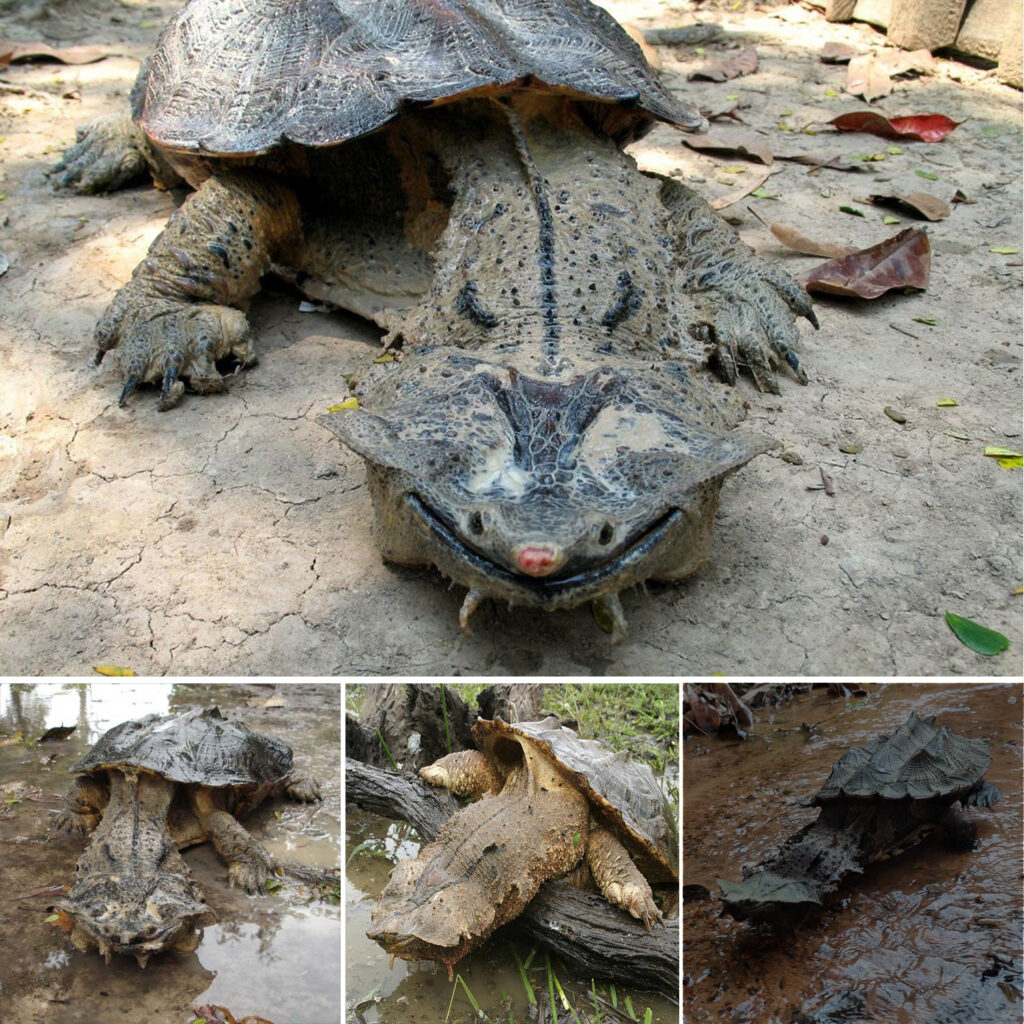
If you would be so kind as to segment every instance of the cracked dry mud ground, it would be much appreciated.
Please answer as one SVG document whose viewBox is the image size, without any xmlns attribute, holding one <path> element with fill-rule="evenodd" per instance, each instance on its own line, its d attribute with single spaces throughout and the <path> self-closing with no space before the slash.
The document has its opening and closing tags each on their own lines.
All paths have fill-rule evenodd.
<svg viewBox="0 0 1024 1024">
<path fill-rule="evenodd" d="M 866 303 L 820 302 L 821 333 L 805 336 L 806 389 L 785 378 L 779 398 L 742 386 L 751 411 L 746 427 L 784 442 L 727 481 L 709 568 L 692 582 L 624 594 L 630 637 L 616 648 L 595 627 L 588 608 L 554 614 L 484 606 L 474 619 L 474 636 L 460 635 L 456 616 L 463 594 L 432 573 L 383 566 L 373 546 L 362 463 L 313 422 L 318 413 L 347 394 L 343 376 L 373 358 L 377 331 L 348 315 L 298 313 L 298 297 L 273 285 L 252 309 L 261 364 L 231 380 L 227 395 L 188 398 L 177 411 L 158 415 L 151 390 L 119 410 L 115 374 L 92 366 L 92 326 L 181 198 L 140 186 L 104 198 L 55 193 L 44 174 L 81 122 L 123 108 L 139 62 L 176 3 L 14 4 L 0 1 L 0 37 L 102 45 L 111 56 L 90 66 L 17 65 L 5 70 L 0 102 L 0 247 L 12 264 L 0 281 L 0 670 L 8 674 L 85 673 L 100 662 L 124 665 L 144 674 L 463 673 L 1007 674 L 1020 672 L 1021 476 L 982 456 L 984 445 L 1021 446 L 1021 256 L 992 254 L 989 248 L 1021 241 L 1020 95 L 977 70 L 940 60 L 938 75 L 904 83 L 875 107 L 887 115 L 938 112 L 966 122 L 943 143 L 905 145 L 903 154 L 856 175 L 780 162 L 767 185 L 776 202 L 747 199 L 726 210 L 750 245 L 797 273 L 820 261 L 785 252 L 746 207 L 817 237 L 865 246 L 889 235 L 881 211 L 855 199 L 877 191 L 928 191 L 948 200 L 957 187 L 974 200 L 929 229 L 934 246 L 929 292 Z M 705 102 L 737 94 L 743 119 L 779 150 L 860 154 L 883 151 L 887 143 L 868 136 L 782 134 L 778 120 L 800 125 L 866 106 L 842 93 L 845 69 L 821 65 L 816 56 L 825 39 L 865 44 L 878 36 L 865 26 L 831 26 L 800 5 L 705 3 L 696 8 L 620 0 L 607 5 L 621 18 L 662 26 L 711 17 L 756 44 L 762 63 L 757 73 L 720 85 L 685 81 L 696 61 L 692 48 L 660 48 L 669 86 Z M 723 193 L 741 158 L 713 160 L 685 149 L 672 131 L 660 128 L 636 150 L 641 162 L 663 172 L 677 168 L 710 198 Z M 959 645 L 942 620 L 949 609 L 1009 635 L 1011 651 L 987 660 Z M 819 466 L 836 481 L 833 498 L 819 490 Z M 851 201 L 867 210 L 864 220 L 838 212 Z M 884 415 L 886 405 L 906 413 L 905 426 Z M 931 169 L 939 180 L 923 182 L 914 169 Z M 839 451 L 851 439 L 863 447 L 856 455 Z M 957 398 L 957 408 L 937 408 L 942 397 Z"/>
</svg>

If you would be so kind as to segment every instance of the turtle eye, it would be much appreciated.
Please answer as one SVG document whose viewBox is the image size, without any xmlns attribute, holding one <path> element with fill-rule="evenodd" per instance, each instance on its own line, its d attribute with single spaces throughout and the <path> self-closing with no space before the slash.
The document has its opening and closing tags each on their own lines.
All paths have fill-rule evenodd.
<svg viewBox="0 0 1024 1024">
<path fill-rule="evenodd" d="M 614 529 L 612 524 L 606 522 L 602 527 L 599 534 L 598 541 L 602 545 L 606 545 L 610 544 L 614 536 Z"/>
<path fill-rule="evenodd" d="M 478 536 L 483 533 L 484 527 L 482 517 L 480 511 L 475 511 L 468 517 L 468 528 L 471 533 Z"/>
</svg>

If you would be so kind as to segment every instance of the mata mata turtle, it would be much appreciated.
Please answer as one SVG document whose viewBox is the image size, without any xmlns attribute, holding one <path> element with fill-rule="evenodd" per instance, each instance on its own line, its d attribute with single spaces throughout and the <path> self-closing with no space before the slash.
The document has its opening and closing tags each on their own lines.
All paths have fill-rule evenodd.
<svg viewBox="0 0 1024 1024">
<path fill-rule="evenodd" d="M 922 718 L 914 712 L 892 735 L 880 734 L 866 747 L 854 746 L 834 765 L 823 787 L 805 806 L 821 807 L 820 817 L 789 838 L 779 850 L 755 868 L 744 869 L 744 880 L 738 883 L 719 879 L 724 910 L 737 919 L 768 923 L 790 923 L 823 901 L 848 873 L 860 873 L 872 862 L 896 856 L 936 831 L 943 834 L 954 848 L 971 849 L 977 840 L 977 825 L 961 808 L 991 806 L 1001 798 L 1000 790 L 982 778 L 991 761 L 987 743 L 936 726 L 934 716 Z"/>
<path fill-rule="evenodd" d="M 706 371 L 710 363 L 731 384 L 745 366 L 761 390 L 778 391 L 773 366 L 782 360 L 803 383 L 795 315 L 816 323 L 807 293 L 781 269 L 756 257 L 700 197 L 676 180 L 640 171 L 622 148 L 660 121 L 687 131 L 707 127 L 697 108 L 663 89 L 635 44 L 603 9 L 578 0 L 191 0 L 165 29 L 132 94 L 132 115 L 100 121 L 84 132 L 59 166 L 61 182 L 85 192 L 113 188 L 148 166 L 164 183 L 181 177 L 195 189 L 104 312 L 95 333 L 99 356 L 115 351 L 124 379 L 122 403 L 145 381 L 159 385 L 161 409 L 177 403 L 188 384 L 200 394 L 223 389 L 219 360 L 247 367 L 257 359 L 244 310 L 272 269 L 308 296 L 367 317 L 383 327 L 391 356 L 366 370 L 347 399 L 320 421 L 365 461 L 378 547 L 387 561 L 435 568 L 468 589 L 460 617 L 463 627 L 485 597 L 551 610 L 596 601 L 616 639 L 625 632 L 618 592 L 649 579 L 681 580 L 703 568 L 722 480 L 774 442 L 734 432 L 743 405 Z"/>
<path fill-rule="evenodd" d="M 75 881 L 67 895 L 52 907 L 77 950 L 98 949 L 109 963 L 112 953 L 134 956 L 142 967 L 153 954 L 168 950 L 190 951 L 198 947 L 202 926 L 215 919 L 179 850 L 209 840 L 227 864 L 229 884 L 260 892 L 274 866 L 269 855 L 238 821 L 268 798 L 279 795 L 307 802 L 320 798 L 317 781 L 293 768 L 291 749 L 283 742 L 226 719 L 216 707 L 172 715 L 153 714 L 112 727 L 70 771 L 77 773 L 55 827 L 92 833 L 91 842 L 78 861 Z"/>
<path fill-rule="evenodd" d="M 563 878 L 582 888 L 594 884 L 607 898 L 650 928 L 663 919 L 650 884 L 677 882 L 677 840 L 665 801 L 650 768 L 561 726 L 553 716 L 542 721 L 507 724 L 500 719 L 477 721 L 472 731 L 478 750 L 454 752 L 419 770 L 422 779 L 459 795 L 480 798 L 450 817 L 434 841 L 422 847 L 416 858 L 399 862 L 373 911 L 368 935 L 394 956 L 410 960 L 435 960 L 449 967 L 485 941 L 497 928 L 518 916 L 547 879 Z"/>
</svg>

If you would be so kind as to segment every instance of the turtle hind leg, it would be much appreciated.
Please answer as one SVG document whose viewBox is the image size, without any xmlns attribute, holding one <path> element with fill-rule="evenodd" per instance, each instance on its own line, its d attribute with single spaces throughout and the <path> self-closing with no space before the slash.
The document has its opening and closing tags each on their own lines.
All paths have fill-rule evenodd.
<svg viewBox="0 0 1024 1024">
<path fill-rule="evenodd" d="M 263 886 L 273 870 L 273 864 L 270 857 L 264 849 L 232 815 L 215 807 L 212 797 L 208 791 L 199 788 L 191 794 L 192 808 L 203 827 L 205 833 L 227 865 L 229 884 L 252 893 L 263 891 Z"/>
<path fill-rule="evenodd" d="M 961 802 L 962 806 L 991 807 L 1002 798 L 1001 789 L 983 779 L 977 782 L 964 796 Z"/>
<path fill-rule="evenodd" d="M 480 751 L 468 750 L 446 755 L 431 765 L 420 768 L 419 776 L 432 785 L 446 788 L 456 795 L 476 798 L 488 793 L 499 793 L 504 785 L 504 778 L 492 761 Z"/>
<path fill-rule="evenodd" d="M 652 891 L 647 881 L 632 861 L 622 844 L 607 829 L 597 828 L 589 833 L 586 861 L 594 880 L 601 891 L 609 901 L 621 907 L 643 923 L 649 932 L 653 922 L 662 920 L 662 913 L 655 904 Z"/>
<path fill-rule="evenodd" d="M 65 806 L 53 821 L 48 832 L 51 836 L 59 832 L 73 832 L 86 833 L 95 830 L 102 818 L 103 813 L 109 801 L 110 791 L 106 781 L 90 776 L 82 776 L 74 779 L 68 789 Z"/>
</svg>

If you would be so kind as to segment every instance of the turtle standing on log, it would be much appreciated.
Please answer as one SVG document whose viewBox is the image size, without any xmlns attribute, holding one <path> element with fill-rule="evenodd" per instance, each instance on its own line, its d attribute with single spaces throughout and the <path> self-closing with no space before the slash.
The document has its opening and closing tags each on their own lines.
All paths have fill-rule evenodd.
<svg viewBox="0 0 1024 1024">
<path fill-rule="evenodd" d="M 377 543 L 385 559 L 407 565 L 430 565 L 467 588 L 460 624 L 487 598 L 551 610 L 593 601 L 616 640 L 626 633 L 619 592 L 648 579 L 682 581 L 704 567 L 722 480 L 774 442 L 736 432 L 743 404 L 706 371 L 710 364 L 731 384 L 745 366 L 760 390 L 778 391 L 773 368 L 781 360 L 803 384 L 795 316 L 816 322 L 807 293 L 784 272 L 754 255 L 698 195 L 671 178 L 641 172 L 622 149 L 660 121 L 688 131 L 707 127 L 697 108 L 665 92 L 634 43 L 604 10 L 582 0 L 190 0 L 165 30 L 132 91 L 132 115 L 97 122 L 64 156 L 59 181 L 83 192 L 115 188 L 147 167 L 166 184 L 179 176 L 195 189 L 107 308 L 95 331 L 99 357 L 115 350 L 123 374 L 122 403 L 143 383 L 157 383 L 163 410 L 180 401 L 187 383 L 200 394 L 224 389 L 224 359 L 244 368 L 257 360 L 244 310 L 269 270 L 293 282 L 306 296 L 356 312 L 382 326 L 393 359 L 372 366 L 355 385 L 355 398 L 320 420 L 366 461 Z"/>
<path fill-rule="evenodd" d="M 477 800 L 448 819 L 435 841 L 424 846 L 416 858 L 398 863 L 372 914 L 369 936 L 392 955 L 409 960 L 432 960 L 445 964 L 451 979 L 453 965 L 484 942 L 497 928 L 518 916 L 548 878 L 563 878 L 581 887 L 593 884 L 613 903 L 650 927 L 663 919 L 650 883 L 677 883 L 677 843 L 664 799 L 650 768 L 579 736 L 550 717 L 538 722 L 507 724 L 500 719 L 478 721 L 472 731 L 479 749 L 449 754 L 418 773 L 429 783 Z"/>
</svg>

